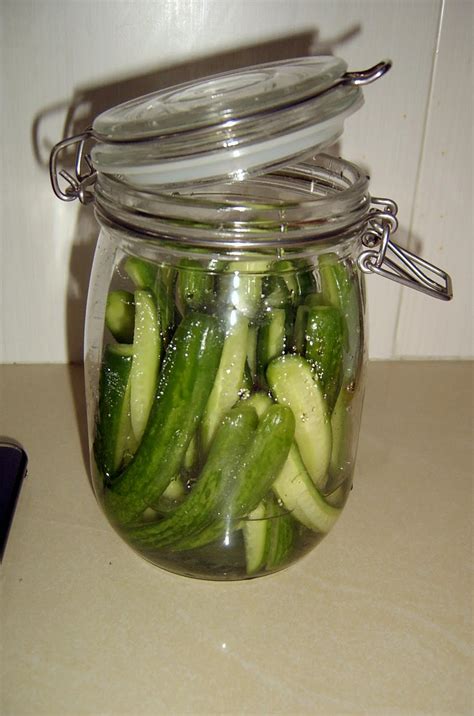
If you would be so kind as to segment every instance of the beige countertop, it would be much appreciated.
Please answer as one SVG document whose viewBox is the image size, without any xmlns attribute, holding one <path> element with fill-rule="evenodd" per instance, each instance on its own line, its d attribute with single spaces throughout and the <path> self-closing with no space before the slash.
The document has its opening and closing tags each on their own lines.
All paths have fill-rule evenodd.
<svg viewBox="0 0 474 716">
<path fill-rule="evenodd" d="M 354 489 L 342 517 L 329 536 L 305 559 L 282 573 L 246 582 L 220 583 L 189 580 L 157 569 L 135 555 L 108 526 L 93 498 L 83 459 L 84 447 L 77 421 L 83 420 L 82 369 L 63 366 L 1 366 L 0 433 L 21 440 L 29 455 L 29 476 L 24 483 L 2 567 L 2 714 L 16 716 L 45 714 L 49 716 L 191 714 L 428 714 L 469 714 L 473 713 L 472 674 L 472 364 L 455 362 L 371 363 Z"/>
</svg>

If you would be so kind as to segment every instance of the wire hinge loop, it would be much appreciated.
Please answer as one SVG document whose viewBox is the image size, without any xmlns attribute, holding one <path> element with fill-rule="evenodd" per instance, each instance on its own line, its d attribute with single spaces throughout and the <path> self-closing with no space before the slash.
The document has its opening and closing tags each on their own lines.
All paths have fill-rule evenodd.
<svg viewBox="0 0 474 716">
<path fill-rule="evenodd" d="M 359 268 L 365 273 L 375 273 L 389 279 L 438 299 L 449 300 L 453 297 L 451 278 L 446 272 L 430 263 L 408 250 L 401 247 L 391 239 L 392 234 L 398 229 L 398 222 L 396 216 L 398 208 L 392 200 L 372 197 L 372 203 L 374 207 L 369 215 L 366 227 L 361 240 L 366 248 L 358 257 Z"/>
<path fill-rule="evenodd" d="M 97 173 L 91 163 L 90 156 L 86 151 L 86 143 L 94 137 L 90 129 L 82 134 L 67 138 L 55 145 L 50 155 L 50 176 L 53 189 L 55 193 L 61 200 L 70 202 L 78 199 L 83 204 L 87 204 L 94 200 L 92 188 L 95 182 Z M 60 155 L 74 145 L 76 147 L 74 161 L 74 174 L 65 169 L 60 169 Z"/>
</svg>

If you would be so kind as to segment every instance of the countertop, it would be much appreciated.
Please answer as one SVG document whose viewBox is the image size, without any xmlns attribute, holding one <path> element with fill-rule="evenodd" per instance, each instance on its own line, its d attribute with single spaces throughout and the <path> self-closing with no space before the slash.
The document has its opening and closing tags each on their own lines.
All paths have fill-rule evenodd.
<svg viewBox="0 0 474 716">
<path fill-rule="evenodd" d="M 84 460 L 84 410 L 81 367 L 62 366 L 1 366 L 0 433 L 21 440 L 29 455 L 29 474 L 23 486 L 2 567 L 2 714 L 18 716 L 44 714 L 49 716 L 191 714 L 428 714 L 469 714 L 473 713 L 472 673 L 472 407 L 472 363 L 452 362 L 391 362 L 370 364 L 354 489 L 343 515 L 329 536 L 308 556 L 286 571 L 252 581 L 225 583 L 191 580 L 157 569 L 134 554 L 106 523 L 93 497 Z"/>
</svg>

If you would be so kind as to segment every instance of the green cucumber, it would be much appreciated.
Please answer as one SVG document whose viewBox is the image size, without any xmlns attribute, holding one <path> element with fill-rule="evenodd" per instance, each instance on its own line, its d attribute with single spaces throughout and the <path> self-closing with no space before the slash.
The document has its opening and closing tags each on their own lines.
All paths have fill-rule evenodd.
<svg viewBox="0 0 474 716">
<path fill-rule="evenodd" d="M 325 305 L 322 293 L 309 293 L 305 298 L 304 305 L 308 306 L 309 308 L 317 306 Z"/>
<path fill-rule="evenodd" d="M 229 263 L 226 268 L 226 272 L 222 274 L 220 283 L 221 300 L 224 300 L 225 304 L 235 308 L 250 321 L 254 320 L 260 311 L 262 303 L 263 279 L 263 273 L 269 265 L 261 261 L 235 261 Z"/>
<path fill-rule="evenodd" d="M 219 539 L 231 529 L 238 529 L 241 520 L 254 510 L 266 495 L 280 472 L 287 458 L 294 434 L 294 418 L 290 408 L 272 404 L 261 418 L 253 440 L 243 456 L 234 477 L 232 494 L 228 498 L 223 508 L 223 515 L 194 537 L 186 538 L 173 545 L 173 549 L 178 550 L 194 549 Z M 248 405 L 248 401 L 242 401 L 241 405 L 253 410 L 253 407 Z"/>
<path fill-rule="evenodd" d="M 303 357 L 295 355 L 286 355 L 272 361 L 267 370 L 267 379 L 272 392 L 278 402 L 289 406 L 293 412 L 296 420 L 295 437 L 302 459 L 314 483 L 318 489 L 323 489 L 327 479 L 327 475 L 331 454 L 332 440 L 331 427 L 326 405 L 321 388 L 309 364 Z"/>
<path fill-rule="evenodd" d="M 344 324 L 340 310 L 332 306 L 316 306 L 308 309 L 305 334 L 305 357 L 312 365 L 317 375 L 328 405 L 329 413 L 332 413 L 342 383 L 343 361 Z"/>
<path fill-rule="evenodd" d="M 154 400 L 160 359 L 161 343 L 159 319 L 152 291 L 146 290 L 137 290 L 134 295 L 135 309 L 135 326 L 133 344 L 133 362 L 131 372 L 131 391 L 130 402 L 132 427 L 138 443 L 141 440 L 148 420 L 152 404 Z"/>
<path fill-rule="evenodd" d="M 266 369 L 271 360 L 283 354 L 286 346 L 286 313 L 285 309 L 273 309 L 269 314 L 264 324 L 258 329 L 257 348 L 257 374 L 258 382 L 265 387 L 266 382 L 265 375 Z"/>
<path fill-rule="evenodd" d="M 136 447 L 130 420 L 130 375 L 133 359 L 131 346 L 117 344 L 106 346 L 102 363 L 100 378 L 98 414 L 94 447 L 94 454 L 98 468 L 106 479 L 113 477 L 120 467 L 126 453 L 132 454 Z"/>
<path fill-rule="evenodd" d="M 264 278 L 263 283 L 263 288 L 264 296 L 263 303 L 266 309 L 273 309 L 286 307 L 292 303 L 292 297 L 285 281 L 281 276 L 273 274 Z"/>
<path fill-rule="evenodd" d="M 132 525 L 127 530 L 128 537 L 134 545 L 141 548 L 156 549 L 169 546 L 181 538 L 187 539 L 196 532 L 201 530 L 219 514 L 223 512 L 228 494 L 233 487 L 235 474 L 253 436 L 258 420 L 255 410 L 249 406 L 241 404 L 226 414 L 220 423 L 201 474 L 191 493 L 174 511 L 158 522 Z"/>
<path fill-rule="evenodd" d="M 250 368 L 247 361 L 246 360 L 242 382 L 239 391 L 239 398 L 243 399 L 249 396 L 253 389 L 253 380 Z"/>
<path fill-rule="evenodd" d="M 283 259 L 275 261 L 271 266 L 271 271 L 277 273 L 285 282 L 288 292 L 288 298 L 291 303 L 296 303 L 299 297 L 299 287 L 296 275 L 296 267 L 292 261 Z"/>
<path fill-rule="evenodd" d="M 242 469 L 236 479 L 237 487 L 232 509 L 233 514 L 243 517 L 253 510 L 265 496 L 285 463 L 295 434 L 295 421 L 292 411 L 283 405 L 272 404 L 261 417 L 254 439 L 243 462 Z"/>
<path fill-rule="evenodd" d="M 156 520 L 157 515 L 161 515 L 169 513 L 176 509 L 178 505 L 182 502 L 186 494 L 184 486 L 179 476 L 175 476 L 162 494 L 151 506 L 152 513 L 149 520 L 146 509 L 141 518 L 147 521 L 152 521 L 153 513 Z"/>
<path fill-rule="evenodd" d="M 266 571 L 272 571 L 282 566 L 290 557 L 293 547 L 295 539 L 295 527 L 294 522 L 290 514 L 286 513 L 282 514 L 280 509 L 274 500 L 268 500 L 266 514 L 269 524 L 269 535 L 267 541 L 267 549 L 264 558 Z"/>
<path fill-rule="evenodd" d="M 245 403 L 254 407 L 258 415 L 260 419 L 272 404 L 272 400 L 269 395 L 263 392 L 257 391 L 245 399 Z"/>
<path fill-rule="evenodd" d="M 248 330 L 247 343 L 247 363 L 250 370 L 252 380 L 252 384 L 256 380 L 257 372 L 257 359 L 256 355 L 257 347 L 257 329 L 255 325 L 250 325 Z"/>
<path fill-rule="evenodd" d="M 232 311 L 231 318 L 233 322 L 227 332 L 218 370 L 201 425 L 200 433 L 202 449 L 206 452 L 220 421 L 225 414 L 238 400 L 244 377 L 244 371 L 246 363 L 247 351 L 248 320 L 236 311 Z"/>
<path fill-rule="evenodd" d="M 136 288 L 142 290 L 148 289 L 153 290 L 156 282 L 157 266 L 149 261 L 136 257 L 128 257 L 125 262 L 124 269 L 133 282 Z"/>
<path fill-rule="evenodd" d="M 181 481 L 177 475 L 168 485 L 162 495 L 166 499 L 175 501 L 180 499 L 184 497 L 185 493 L 184 487 Z"/>
<path fill-rule="evenodd" d="M 132 280 L 136 288 L 142 290 L 149 290 L 153 291 L 159 311 L 160 317 L 160 326 L 164 343 L 166 346 L 170 336 L 170 332 L 174 324 L 175 315 L 174 302 L 174 284 L 176 276 L 176 270 L 170 266 L 160 266 L 149 261 L 136 257 L 129 257 L 125 262 L 124 267 L 126 272 Z"/>
<path fill-rule="evenodd" d="M 184 458 L 183 463 L 184 470 L 191 471 L 195 468 L 199 461 L 199 455 L 197 435 L 196 432 L 191 439 Z"/>
<path fill-rule="evenodd" d="M 155 294 L 160 316 L 162 338 L 165 346 L 167 345 L 170 339 L 173 328 L 175 324 L 176 316 L 174 296 L 175 292 L 176 268 L 169 266 L 157 266 L 156 278 L 153 289 Z"/>
<path fill-rule="evenodd" d="M 319 260 L 319 269 L 324 303 L 339 309 L 344 319 L 345 327 L 345 344 L 343 374 L 343 379 L 346 383 L 358 378 L 362 358 L 363 332 L 361 301 L 359 290 L 360 284 L 355 270 L 349 262 L 343 261 L 334 253 L 320 255 Z"/>
<path fill-rule="evenodd" d="M 307 305 L 302 304 L 297 308 L 294 328 L 293 341 L 293 348 L 295 352 L 301 355 L 304 355 L 305 349 L 305 344 L 306 326 L 309 309 Z"/>
<path fill-rule="evenodd" d="M 307 264 L 303 268 L 303 270 L 298 271 L 296 276 L 298 285 L 298 293 L 300 300 L 305 300 L 308 295 L 315 294 L 318 292 L 318 287 L 313 268 Z"/>
<path fill-rule="evenodd" d="M 214 287 L 214 276 L 206 271 L 197 260 L 185 259 L 180 262 L 176 285 L 177 303 L 183 316 L 188 310 L 208 310 L 212 305 L 215 298 Z"/>
<path fill-rule="evenodd" d="M 246 571 L 248 575 L 253 575 L 264 567 L 266 554 L 268 550 L 267 541 L 270 534 L 270 520 L 266 518 L 266 507 L 263 500 L 248 516 L 243 522 L 242 527 L 242 531 L 244 539 L 246 562 Z"/>
<path fill-rule="evenodd" d="M 341 388 L 331 419 L 331 423 L 333 435 L 333 445 L 330 464 L 331 484 L 336 485 L 345 480 L 348 474 L 351 474 L 355 458 L 355 448 L 357 437 L 357 432 L 360 422 L 363 398 L 362 390 L 355 392 L 352 384 Z"/>
<path fill-rule="evenodd" d="M 108 293 L 105 316 L 105 322 L 107 327 L 113 336 L 119 343 L 128 344 L 133 342 L 134 327 L 135 315 L 134 300 L 133 294 L 128 291 L 122 290 L 115 290 Z"/>
<path fill-rule="evenodd" d="M 290 450 L 288 458 L 279 475 L 273 484 L 273 490 L 288 511 L 300 522 L 308 528 L 314 531 L 324 533 L 328 533 L 340 515 L 341 510 L 328 504 L 319 492 L 308 474 L 299 454 L 297 447 L 293 445 Z"/>
<path fill-rule="evenodd" d="M 189 314 L 178 327 L 166 353 L 157 387 L 156 395 L 141 443 L 131 462 L 112 485 L 107 486 L 104 496 L 105 507 L 113 519 L 122 524 L 135 520 L 148 506 L 158 499 L 173 478 L 178 473 L 192 437 L 203 414 L 212 388 L 219 364 L 224 340 L 224 335 L 217 318 L 207 315 Z"/>
</svg>

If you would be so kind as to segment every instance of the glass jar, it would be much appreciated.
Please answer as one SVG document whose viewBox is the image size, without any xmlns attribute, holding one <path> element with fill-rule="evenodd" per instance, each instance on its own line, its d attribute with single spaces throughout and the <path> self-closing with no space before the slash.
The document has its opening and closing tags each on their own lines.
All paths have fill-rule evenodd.
<svg viewBox="0 0 474 716">
<path fill-rule="evenodd" d="M 396 206 L 391 201 L 370 198 L 367 177 L 354 165 L 319 151 L 340 134 L 342 118 L 360 104 L 360 73 L 346 74 L 340 60 L 314 58 L 228 74 L 152 95 L 107 112 L 94 123 L 95 135 L 80 136 L 75 178 L 67 174 L 70 190 L 59 189 L 56 157 L 72 140 L 59 144 L 52 157 L 53 187 L 64 198 L 94 199 L 100 231 L 89 290 L 85 344 L 85 363 L 92 476 L 95 494 L 112 526 L 133 549 L 156 565 L 184 575 L 212 579 L 243 579 L 276 572 L 301 558 L 327 534 L 338 519 L 351 490 L 363 399 L 366 352 L 364 273 L 375 271 L 449 299 L 449 279 L 444 273 L 396 246 L 389 237 L 396 228 Z M 84 146 L 91 136 L 95 144 L 83 175 Z M 444 286 L 427 275 L 428 270 L 444 279 Z M 386 255 L 391 249 L 399 264 Z M 190 120 L 188 102 L 195 108 Z"/>
</svg>

